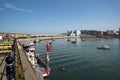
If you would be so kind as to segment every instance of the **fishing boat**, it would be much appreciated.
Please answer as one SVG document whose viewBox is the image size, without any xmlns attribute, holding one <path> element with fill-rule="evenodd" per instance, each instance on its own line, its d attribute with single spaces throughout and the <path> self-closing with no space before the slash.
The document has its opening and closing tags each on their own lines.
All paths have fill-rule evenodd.
<svg viewBox="0 0 120 80">
<path fill-rule="evenodd" d="M 37 60 L 37 64 L 38 64 L 40 68 L 39 69 L 42 73 L 43 77 L 50 77 L 50 69 L 40 58 Z"/>
<path fill-rule="evenodd" d="M 101 46 L 97 46 L 98 49 L 102 49 L 107 50 L 111 48 L 107 45 L 103 45 Z"/>
<path fill-rule="evenodd" d="M 35 52 L 35 48 L 33 47 L 29 47 L 27 50 L 27 52 L 33 52 L 34 53 Z"/>
<path fill-rule="evenodd" d="M 29 48 L 31 46 L 28 44 L 24 44 L 23 47 L 25 49 Z"/>
<path fill-rule="evenodd" d="M 28 48 L 28 50 L 26 54 L 28 58 L 29 62 L 30 61 L 33 66 L 33 68 L 34 68 L 41 72 L 43 77 L 46 78 L 46 77 L 50 77 L 50 69 L 48 65 L 43 61 L 39 58 L 39 54 L 35 53 L 35 49 L 34 46 L 30 46 L 32 47 Z"/>
<path fill-rule="evenodd" d="M 30 52 L 28 52 L 27 55 L 28 59 L 31 63 L 33 66 L 36 62 L 35 59 L 34 55 L 35 57 L 35 54 Z"/>
</svg>

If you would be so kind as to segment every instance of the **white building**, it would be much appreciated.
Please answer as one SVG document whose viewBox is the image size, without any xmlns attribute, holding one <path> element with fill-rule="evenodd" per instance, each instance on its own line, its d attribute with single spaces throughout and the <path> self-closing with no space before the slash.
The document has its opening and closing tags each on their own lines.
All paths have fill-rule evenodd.
<svg viewBox="0 0 120 80">
<path fill-rule="evenodd" d="M 2 36 L 0 36 L 0 40 L 3 40 Z"/>
<path fill-rule="evenodd" d="M 75 30 L 73 31 L 67 31 L 67 35 L 70 36 L 79 36 L 81 34 L 80 30 Z"/>
<path fill-rule="evenodd" d="M 76 36 L 79 36 L 81 34 L 80 30 L 76 30 Z"/>
<path fill-rule="evenodd" d="M 118 31 L 112 30 L 107 30 L 107 34 L 111 36 L 115 35 L 117 32 Z"/>
</svg>

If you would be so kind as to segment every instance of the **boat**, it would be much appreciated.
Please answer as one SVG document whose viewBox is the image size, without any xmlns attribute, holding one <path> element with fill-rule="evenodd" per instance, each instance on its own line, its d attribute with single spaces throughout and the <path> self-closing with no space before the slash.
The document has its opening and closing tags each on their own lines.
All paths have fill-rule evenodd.
<svg viewBox="0 0 120 80">
<path fill-rule="evenodd" d="M 72 38 L 74 39 L 71 39 L 71 43 L 76 43 L 77 42 L 76 39 Z"/>
<path fill-rule="evenodd" d="M 35 44 L 31 42 L 31 43 L 28 44 L 31 46 L 35 46 Z"/>
<path fill-rule="evenodd" d="M 28 44 L 24 44 L 23 47 L 25 49 L 29 48 L 31 46 Z"/>
<path fill-rule="evenodd" d="M 34 55 L 35 57 L 35 54 L 31 52 L 29 52 L 25 54 L 27 55 L 29 61 L 30 61 L 33 66 L 36 62 L 37 63 L 37 61 L 36 61 Z"/>
<path fill-rule="evenodd" d="M 85 39 L 82 39 L 82 41 L 85 41 Z"/>
<path fill-rule="evenodd" d="M 70 39 L 67 39 L 67 41 L 70 41 Z"/>
<path fill-rule="evenodd" d="M 28 58 L 29 62 L 30 61 L 33 66 L 33 68 L 34 68 L 42 73 L 42 76 L 45 78 L 50 77 L 50 69 L 48 65 L 43 61 L 39 58 L 39 54 L 35 53 L 35 49 L 34 46 L 30 46 L 32 47 L 28 48 L 28 50 L 26 54 Z"/>
<path fill-rule="evenodd" d="M 34 42 L 35 43 L 39 43 L 41 41 L 39 39 L 35 39 Z"/>
<path fill-rule="evenodd" d="M 111 48 L 107 45 L 103 45 L 101 46 L 97 46 L 98 49 L 102 49 L 107 50 Z"/>
<path fill-rule="evenodd" d="M 26 51 L 29 52 L 33 52 L 34 53 L 35 52 L 35 48 L 31 46 L 32 47 L 27 48 Z"/>
<path fill-rule="evenodd" d="M 50 39 L 53 41 L 55 41 L 55 38 Z"/>
<path fill-rule="evenodd" d="M 71 43 L 76 43 L 76 41 L 71 41 Z"/>
<path fill-rule="evenodd" d="M 50 77 L 50 69 L 40 58 L 37 60 L 37 64 L 38 64 L 40 68 L 38 69 L 41 71 L 44 78 L 46 77 Z"/>
</svg>

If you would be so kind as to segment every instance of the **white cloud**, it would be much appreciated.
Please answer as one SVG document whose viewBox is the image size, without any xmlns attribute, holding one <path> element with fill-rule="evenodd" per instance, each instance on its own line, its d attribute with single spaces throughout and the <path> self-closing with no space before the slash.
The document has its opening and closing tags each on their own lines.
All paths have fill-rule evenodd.
<svg viewBox="0 0 120 80">
<path fill-rule="evenodd" d="M 30 10 L 25 10 L 28 12 L 32 13 L 34 11 Z"/>
<path fill-rule="evenodd" d="M 24 9 L 18 8 L 14 6 L 9 4 L 5 4 L 5 7 L 11 9 L 13 9 L 19 11 L 24 11 Z"/>
<path fill-rule="evenodd" d="M 18 11 L 30 12 L 30 13 L 34 12 L 32 10 L 28 10 L 20 8 L 17 7 L 10 4 L 5 4 L 5 8 L 12 9 Z"/>
<path fill-rule="evenodd" d="M 0 8 L 1 12 L 2 11 L 6 10 L 4 8 Z"/>
</svg>

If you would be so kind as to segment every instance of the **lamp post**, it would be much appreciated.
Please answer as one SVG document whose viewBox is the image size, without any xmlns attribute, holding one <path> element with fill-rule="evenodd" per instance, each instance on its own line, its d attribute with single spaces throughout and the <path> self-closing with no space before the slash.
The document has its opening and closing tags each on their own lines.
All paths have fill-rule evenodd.
<svg viewBox="0 0 120 80">
<path fill-rule="evenodd" d="M 8 80 L 14 80 L 14 64 L 13 66 L 14 61 L 13 57 L 9 56 L 5 58 L 7 59 L 5 60 L 6 62 L 6 75 Z"/>
</svg>

